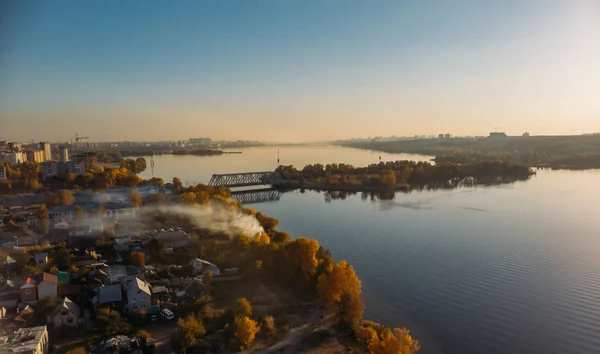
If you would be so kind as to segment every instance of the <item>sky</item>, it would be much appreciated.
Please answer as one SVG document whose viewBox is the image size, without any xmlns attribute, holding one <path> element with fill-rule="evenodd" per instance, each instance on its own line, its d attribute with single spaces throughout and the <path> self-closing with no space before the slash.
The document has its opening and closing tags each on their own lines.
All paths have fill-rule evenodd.
<svg viewBox="0 0 600 354">
<path fill-rule="evenodd" d="M 148 140 L 176 140 L 207 136 L 217 140 L 316 141 L 359 137 L 449 133 L 455 135 L 484 135 L 497 129 L 512 134 L 576 134 L 600 131 L 600 0 L 489 0 L 371 1 L 337 0 L 318 1 L 272 0 L 216 1 L 92 0 L 15 0 L 0 2 L 0 140 L 30 141 L 35 140 L 67 141 L 78 133 L 95 141 Z"/>
</svg>

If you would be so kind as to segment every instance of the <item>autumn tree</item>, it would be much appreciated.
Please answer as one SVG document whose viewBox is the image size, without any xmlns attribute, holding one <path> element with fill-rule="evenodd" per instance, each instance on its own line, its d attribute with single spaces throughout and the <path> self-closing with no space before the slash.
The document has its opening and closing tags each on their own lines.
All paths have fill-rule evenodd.
<svg viewBox="0 0 600 354">
<path fill-rule="evenodd" d="M 202 280 L 205 285 L 210 287 L 212 283 L 213 277 L 213 273 L 211 270 L 207 270 L 203 275 Z"/>
<path fill-rule="evenodd" d="M 252 308 L 249 302 L 246 298 L 240 298 L 236 300 L 236 301 L 233 308 L 234 314 L 238 317 L 249 316 L 247 317 L 251 316 L 252 312 Z"/>
<path fill-rule="evenodd" d="M 117 334 L 122 334 L 126 333 L 130 330 L 131 326 L 122 319 L 120 313 L 110 308 L 103 308 L 99 310 L 97 317 L 97 322 L 102 331 L 108 336 L 111 336 Z"/>
<path fill-rule="evenodd" d="M 247 316 L 243 316 L 239 317 L 236 317 L 234 324 L 234 333 L 236 337 L 240 343 L 242 347 L 248 347 L 253 341 L 256 335 L 260 330 L 260 325 L 249 317 Z"/>
<path fill-rule="evenodd" d="M 78 205 L 76 205 L 75 208 L 74 212 L 75 216 L 75 220 L 77 221 L 77 225 L 79 225 L 83 218 L 83 209 Z"/>
<path fill-rule="evenodd" d="M 59 204 L 64 206 L 73 205 L 75 202 L 75 198 L 71 190 L 66 190 L 62 189 L 64 190 L 59 190 L 57 193 L 58 201 L 59 199 Z"/>
<path fill-rule="evenodd" d="M 40 206 L 39 213 L 39 217 L 42 223 L 43 227 L 44 233 L 48 233 L 49 231 L 49 221 L 48 210 L 47 205 L 43 204 Z"/>
<path fill-rule="evenodd" d="M 151 185 L 160 187 L 161 186 L 164 184 L 164 180 L 161 178 L 155 177 L 153 177 L 147 181 Z"/>
<path fill-rule="evenodd" d="M 320 246 L 316 240 L 306 238 L 302 237 L 298 237 L 292 245 L 292 254 L 296 257 L 297 265 L 300 269 L 303 274 L 307 278 L 315 274 L 318 265 L 318 261 L 316 257 L 317 252 Z"/>
<path fill-rule="evenodd" d="M 134 336 L 142 339 L 147 340 L 152 338 L 150 333 L 144 330 L 139 329 L 135 334 L 136 335 Z"/>
<path fill-rule="evenodd" d="M 176 332 L 175 333 L 175 338 L 178 344 L 183 347 L 191 347 L 197 344 L 206 331 L 204 325 L 200 319 L 196 318 L 193 314 L 189 314 L 185 319 L 181 318 L 178 319 Z"/>
<path fill-rule="evenodd" d="M 276 218 L 273 218 L 266 215 L 261 212 L 257 212 L 259 213 L 256 213 L 256 218 L 259 222 L 265 231 L 268 232 L 276 228 L 279 222 Z"/>
<path fill-rule="evenodd" d="M 363 302 L 360 296 L 361 290 L 361 283 L 356 274 L 353 267 L 345 261 L 341 261 L 336 264 L 328 271 L 320 275 L 318 279 L 317 290 L 320 299 L 326 303 L 332 312 L 336 314 L 340 322 L 352 325 L 357 323 L 361 318 L 364 307 Z"/>
<path fill-rule="evenodd" d="M 68 351 L 67 350 L 67 354 L 87 354 L 87 350 L 83 347 L 77 347 L 72 349 Z"/>
<path fill-rule="evenodd" d="M 130 202 L 137 210 L 139 207 L 142 203 L 142 198 L 138 191 L 136 189 L 132 189 L 130 193 Z"/>
<path fill-rule="evenodd" d="M 130 260 L 131 264 L 135 266 L 142 267 L 145 265 L 145 253 L 140 251 L 135 251 L 130 253 Z"/>
<path fill-rule="evenodd" d="M 263 327 L 262 327 L 267 335 L 271 336 L 275 335 L 277 330 L 276 331 L 275 321 L 274 317 L 271 315 L 266 315 L 263 319 Z"/>
<path fill-rule="evenodd" d="M 173 182 L 175 192 L 178 194 L 182 187 L 182 184 L 181 180 L 177 177 L 173 177 L 172 184 Z"/>
<path fill-rule="evenodd" d="M 407 329 L 403 328 L 395 328 L 393 332 L 389 330 L 380 333 L 376 336 L 372 337 L 368 347 L 369 351 L 374 354 L 412 354 L 417 353 L 420 349 L 420 343 L 416 340 L 414 340 Z"/>
</svg>

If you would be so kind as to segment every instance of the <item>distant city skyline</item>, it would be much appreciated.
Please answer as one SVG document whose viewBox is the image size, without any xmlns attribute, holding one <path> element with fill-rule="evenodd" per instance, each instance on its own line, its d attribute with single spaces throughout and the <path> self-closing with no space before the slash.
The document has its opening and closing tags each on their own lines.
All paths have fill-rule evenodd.
<svg viewBox="0 0 600 354">
<path fill-rule="evenodd" d="M 94 141 L 145 141 L 178 140 L 204 136 L 214 140 L 319 141 L 377 136 L 451 135 L 486 135 L 497 128 L 509 134 L 558 135 L 600 132 L 600 1 L 516 0 L 482 2 L 473 0 L 420 2 L 395 0 L 374 2 L 332 0 L 324 2 L 284 2 L 272 0 L 235 2 L 181 1 L 170 3 L 154 1 L 50 2 L 35 0 L 4 2 L 0 8 L 0 140 L 66 142 L 77 133 Z"/>
</svg>

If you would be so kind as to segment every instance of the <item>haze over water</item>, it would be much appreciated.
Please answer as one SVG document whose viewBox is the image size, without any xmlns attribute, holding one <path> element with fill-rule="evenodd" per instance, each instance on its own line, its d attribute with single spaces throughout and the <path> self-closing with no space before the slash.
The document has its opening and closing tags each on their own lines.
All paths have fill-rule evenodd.
<svg viewBox="0 0 600 354">
<path fill-rule="evenodd" d="M 301 235 L 314 238 L 331 250 L 335 258 L 348 260 L 356 269 L 362 281 L 366 307 L 365 317 L 392 326 L 407 326 L 422 343 L 424 353 L 600 353 L 600 256 L 600 228 L 597 221 L 600 208 L 600 170 L 578 172 L 542 170 L 530 180 L 507 185 L 417 192 L 399 194 L 391 201 L 362 200 L 360 194 L 327 203 L 322 192 L 286 192 L 278 202 L 249 205 L 280 220 L 280 228 L 296 237 Z M 206 181 L 213 172 L 245 172 L 263 170 L 275 165 L 276 149 L 245 149 L 243 154 L 215 157 L 155 156 L 157 177 L 164 173 L 178 174 L 189 180 Z M 379 153 L 341 148 L 280 149 L 281 163 L 302 166 L 306 163 L 343 161 L 357 165 L 378 161 Z M 382 155 L 383 160 L 403 159 L 407 156 Z"/>
</svg>

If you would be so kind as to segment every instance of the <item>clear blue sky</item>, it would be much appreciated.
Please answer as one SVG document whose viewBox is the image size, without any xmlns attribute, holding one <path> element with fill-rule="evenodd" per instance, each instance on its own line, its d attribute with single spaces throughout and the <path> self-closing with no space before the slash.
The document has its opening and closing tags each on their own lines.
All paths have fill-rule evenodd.
<svg viewBox="0 0 600 354">
<path fill-rule="evenodd" d="M 78 132 L 95 140 L 157 140 L 209 136 L 216 139 L 315 140 L 353 137 L 450 133 L 459 134 L 485 134 L 496 127 L 514 134 L 529 131 L 535 134 L 581 133 L 600 130 L 600 0 L 353 1 L 349 0 L 305 1 L 264 0 L 260 1 L 105 1 L 3 1 L 0 10 L 0 139 L 19 140 L 41 139 L 66 140 Z"/>
</svg>

